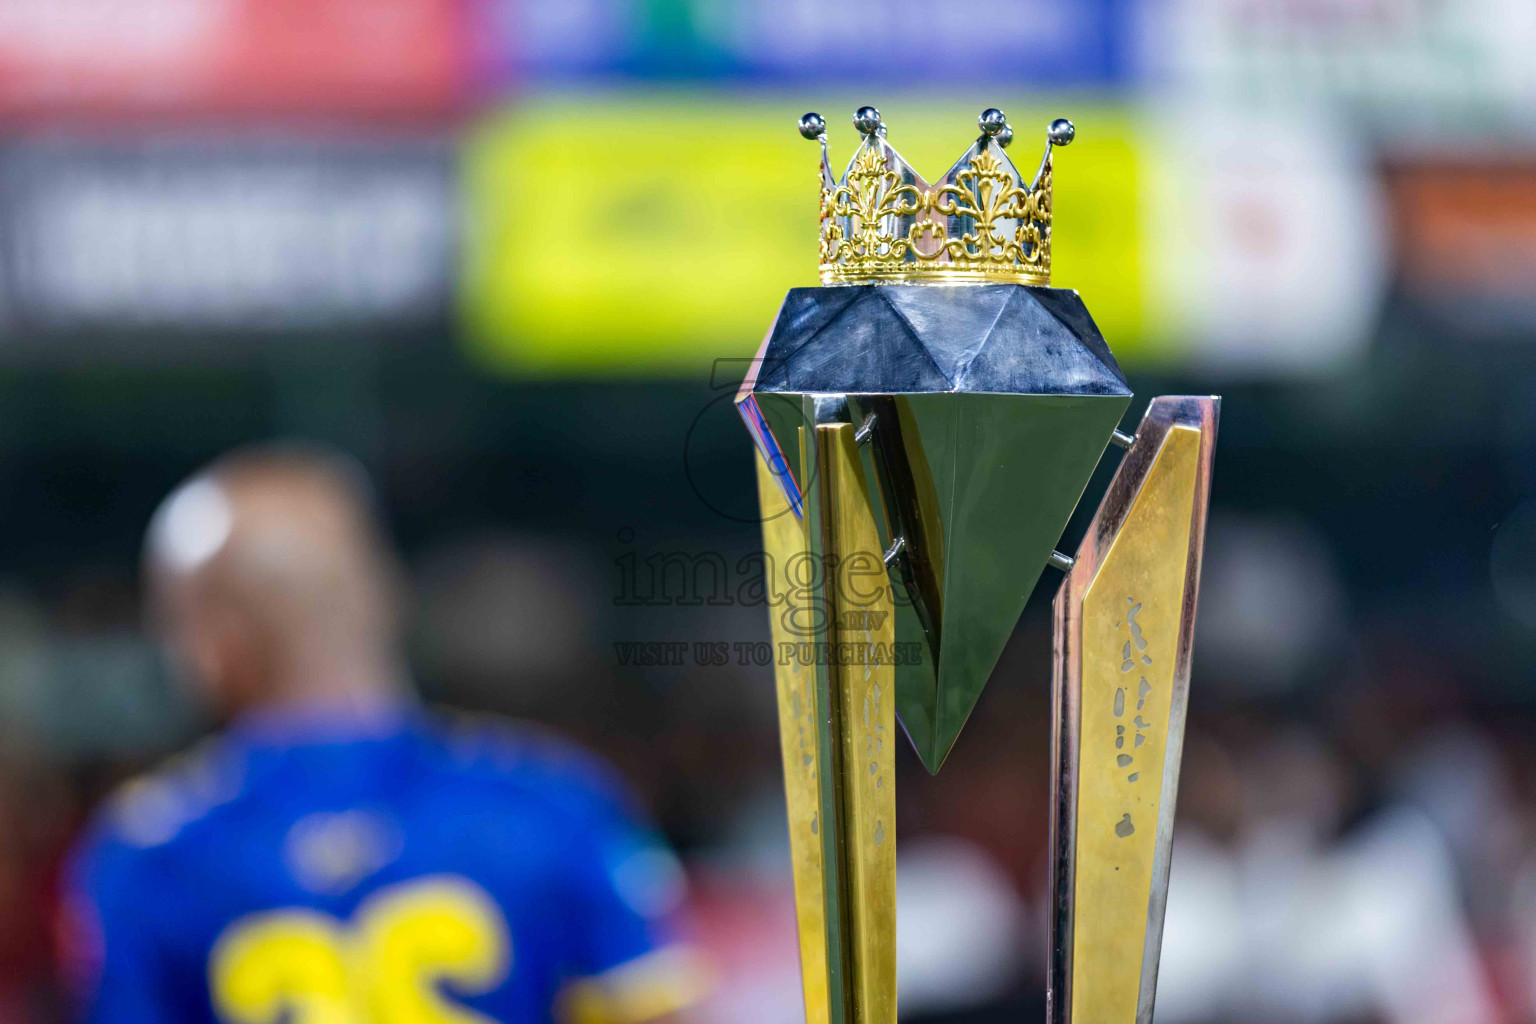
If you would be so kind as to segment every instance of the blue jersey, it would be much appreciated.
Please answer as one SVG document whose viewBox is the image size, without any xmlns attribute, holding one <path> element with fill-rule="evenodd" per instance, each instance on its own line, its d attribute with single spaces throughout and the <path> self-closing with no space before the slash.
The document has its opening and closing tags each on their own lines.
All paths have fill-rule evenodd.
<svg viewBox="0 0 1536 1024">
<path fill-rule="evenodd" d="M 103 812 L 70 870 L 66 937 L 89 1021 L 104 1024 L 456 1024 L 633 1021 L 664 1015 L 691 998 L 697 977 L 683 954 L 669 944 L 667 918 L 680 896 L 682 877 L 676 861 L 589 758 L 566 746 L 496 724 L 442 724 L 407 715 L 364 732 L 310 722 L 247 726 L 201 748 L 156 775 L 128 786 Z"/>
</svg>

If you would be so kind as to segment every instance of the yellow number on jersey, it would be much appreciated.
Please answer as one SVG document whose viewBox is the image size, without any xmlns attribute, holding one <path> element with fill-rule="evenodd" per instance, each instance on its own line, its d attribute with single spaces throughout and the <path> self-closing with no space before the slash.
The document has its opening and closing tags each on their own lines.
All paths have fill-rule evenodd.
<svg viewBox="0 0 1536 1024">
<path fill-rule="evenodd" d="M 489 1018 L 449 1001 L 437 989 L 445 981 L 467 994 L 488 992 L 501 983 L 510 967 L 511 946 L 505 920 L 497 905 L 481 887 L 460 876 L 442 875 L 396 884 L 371 895 L 358 909 L 350 926 L 322 913 L 300 907 L 253 914 L 230 925 L 216 943 L 210 957 L 210 989 L 215 1011 L 229 1024 L 276 1024 L 287 1015 L 288 1024 L 492 1024 Z"/>
<path fill-rule="evenodd" d="M 271 1024 L 288 1011 L 294 1024 L 360 1024 L 350 982 L 345 935 L 336 921 L 327 915 L 306 909 L 289 909 L 253 915 L 231 925 L 215 945 L 210 964 L 210 986 L 216 1011 L 231 1024 Z"/>
<path fill-rule="evenodd" d="M 464 879 L 442 876 L 381 890 L 359 908 L 353 939 L 361 962 L 368 966 L 372 1016 L 367 1019 L 385 1024 L 484 1024 L 489 1018 L 451 1003 L 437 991 L 437 982 L 448 981 L 462 992 L 486 992 L 497 986 L 507 973 L 510 945 L 502 913 L 482 889 Z"/>
</svg>

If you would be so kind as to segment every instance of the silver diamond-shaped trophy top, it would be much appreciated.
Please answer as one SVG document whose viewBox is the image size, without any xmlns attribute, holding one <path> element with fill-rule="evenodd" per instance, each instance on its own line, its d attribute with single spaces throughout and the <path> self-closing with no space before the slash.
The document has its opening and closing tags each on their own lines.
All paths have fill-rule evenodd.
<svg viewBox="0 0 1536 1024">
<path fill-rule="evenodd" d="M 845 400 L 850 423 L 870 423 L 867 480 L 883 543 L 901 537 L 903 550 L 891 563 L 892 581 L 908 598 L 895 604 L 897 641 L 913 641 L 922 658 L 896 666 L 896 707 L 904 727 L 929 772 L 941 766 L 1003 651 L 1035 584 L 1132 396 L 1124 376 L 1076 291 L 1014 284 L 984 285 L 885 284 L 792 289 L 788 294 L 736 401 L 796 514 L 802 514 L 807 468 L 801 464 L 799 432 L 817 395 Z"/>
</svg>

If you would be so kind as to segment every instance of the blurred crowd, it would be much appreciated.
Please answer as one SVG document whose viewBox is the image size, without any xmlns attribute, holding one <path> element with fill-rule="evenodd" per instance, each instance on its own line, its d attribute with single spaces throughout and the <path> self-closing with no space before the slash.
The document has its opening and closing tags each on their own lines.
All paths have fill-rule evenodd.
<svg viewBox="0 0 1536 1024">
<path fill-rule="evenodd" d="M 1527 697 L 1491 698 L 1475 671 L 1392 626 L 1345 631 L 1305 685 L 1260 693 L 1220 651 L 1196 662 L 1157 1013 L 1165 1021 L 1495 1022 L 1529 1020 L 1536 1006 L 1536 743 L 1536 711 Z M 547 721 L 614 760 L 681 850 L 689 869 L 688 927 L 716 973 L 705 1021 L 792 1021 L 801 1009 L 771 682 L 766 669 L 709 667 L 625 672 L 603 657 L 606 638 L 637 620 L 605 614 L 603 582 L 570 544 L 511 533 L 431 554 L 417 566 L 420 683 L 434 699 Z M 1032 607 L 949 763 L 933 778 L 904 750 L 899 767 L 899 959 L 904 1018 L 987 1022 L 1043 1013 L 1050 640 L 1042 610 Z M 64 1013 L 57 967 L 57 868 L 82 815 L 110 788 L 197 735 L 197 710 L 178 705 L 154 656 L 134 638 L 132 604 L 105 584 L 82 584 L 55 604 L 13 595 L 5 607 L 7 730 L 0 768 L 0 941 L 0 1021 L 52 1022 Z M 757 637 L 755 614 L 713 618 L 714 636 Z M 1207 605 L 1225 598 L 1231 569 L 1211 560 Z M 679 637 L 702 628 L 693 609 L 667 608 Z M 1211 608 L 1201 639 L 1234 626 Z"/>
<path fill-rule="evenodd" d="M 823 109 L 852 150 L 840 103 L 882 102 L 895 144 L 916 164 L 943 166 L 965 145 L 974 113 L 999 103 L 1019 126 L 1071 113 L 1082 136 L 1057 166 L 1057 284 L 1080 289 L 1138 394 L 1224 394 L 1157 1015 L 1162 1022 L 1497 1023 L 1536 1020 L 1536 294 L 1536 14 L 1528 0 L 1032 0 L 951 5 L 687 0 L 12 0 L 0 5 L 0 766 L 0 1024 L 63 1021 L 57 875 L 73 836 L 106 794 L 207 729 L 143 634 L 138 543 L 167 488 L 223 449 L 268 437 L 318 438 L 366 464 L 412 577 L 413 670 L 430 702 L 546 721 L 616 763 L 688 865 L 688 925 L 716 975 L 705 1024 L 782 1024 L 801 1014 L 771 670 L 694 663 L 692 644 L 766 640 L 762 608 L 631 599 L 623 574 L 655 557 L 717 555 L 732 567 L 757 544 L 749 440 L 725 400 L 787 286 L 813 283 L 814 158 L 792 129 L 803 109 Z M 950 761 L 936 778 L 899 754 L 899 967 L 903 1016 L 914 1021 L 1000 1021 L 1044 1014 L 1051 574 L 1047 574 Z M 685 643 L 682 665 L 626 664 L 616 644 Z"/>
</svg>

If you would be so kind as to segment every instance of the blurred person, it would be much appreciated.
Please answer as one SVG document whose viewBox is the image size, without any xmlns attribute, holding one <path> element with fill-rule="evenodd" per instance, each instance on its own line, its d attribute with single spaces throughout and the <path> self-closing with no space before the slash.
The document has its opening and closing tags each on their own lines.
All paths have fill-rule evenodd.
<svg viewBox="0 0 1536 1024">
<path fill-rule="evenodd" d="M 682 876 L 675 860 L 591 757 L 547 738 L 489 723 L 441 723 L 417 707 L 398 648 L 399 574 L 370 508 L 361 472 L 339 456 L 312 449 L 266 447 L 233 453 L 181 485 L 156 512 L 146 540 L 145 571 L 155 621 L 196 694 L 228 730 L 148 779 L 129 784 L 98 816 L 68 874 L 66 959 L 86 1020 L 106 1024 L 301 1024 L 674 1021 L 696 994 L 698 973 L 671 935 L 670 913 L 681 897 Z"/>
</svg>

